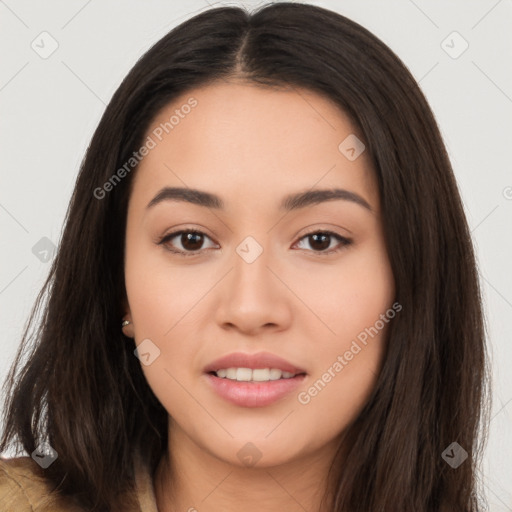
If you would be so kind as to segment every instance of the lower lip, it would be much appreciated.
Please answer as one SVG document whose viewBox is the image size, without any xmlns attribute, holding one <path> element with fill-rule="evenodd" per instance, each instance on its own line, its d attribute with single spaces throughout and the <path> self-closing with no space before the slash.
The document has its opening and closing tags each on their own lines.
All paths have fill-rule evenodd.
<svg viewBox="0 0 512 512">
<path fill-rule="evenodd" d="M 301 385 L 306 375 L 302 374 L 288 379 L 281 379 L 272 381 L 260 382 L 246 382 L 233 380 L 225 378 L 220 378 L 211 374 L 205 374 L 209 382 L 213 389 L 219 396 L 236 405 L 243 407 L 263 407 L 274 403 L 289 394 Z"/>
</svg>

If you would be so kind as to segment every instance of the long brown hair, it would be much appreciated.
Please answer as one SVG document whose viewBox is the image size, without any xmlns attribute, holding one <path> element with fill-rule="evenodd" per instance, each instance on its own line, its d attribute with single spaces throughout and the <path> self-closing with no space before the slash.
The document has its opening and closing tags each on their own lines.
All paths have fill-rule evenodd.
<svg viewBox="0 0 512 512">
<path fill-rule="evenodd" d="M 345 433 L 343 449 L 334 458 L 328 486 L 329 512 L 479 511 L 476 470 L 481 450 L 481 424 L 487 401 L 485 335 L 477 270 L 471 239 L 451 165 L 433 115 L 416 82 L 401 60 L 382 42 L 363 27 L 341 15 L 319 7 L 297 3 L 269 4 L 251 14 L 235 6 L 210 9 L 179 25 L 155 44 L 133 67 L 112 98 L 94 134 L 77 179 L 56 258 L 32 312 L 17 356 L 5 384 L 7 417 L 0 445 L 2 451 L 16 441 L 29 455 L 42 439 L 48 440 L 60 456 L 44 473 L 60 490 L 90 510 L 116 509 L 121 494 L 133 486 L 133 456 L 138 453 L 153 470 L 167 447 L 167 413 L 149 388 L 139 363 L 119 326 L 126 300 L 123 267 L 127 204 L 136 167 L 100 199 L 96 193 L 141 145 L 148 126 L 159 110 L 184 92 L 219 79 L 239 78 L 268 87 L 289 86 L 306 88 L 331 99 L 348 114 L 364 136 L 376 171 L 387 247 L 396 285 L 396 299 L 404 308 L 389 326 L 389 342 L 377 384 L 362 412 Z M 455 441 L 470 455 L 456 470 L 442 458 L 442 452 Z M 40 309 L 43 314 L 39 322 L 34 319 Z"/>
</svg>

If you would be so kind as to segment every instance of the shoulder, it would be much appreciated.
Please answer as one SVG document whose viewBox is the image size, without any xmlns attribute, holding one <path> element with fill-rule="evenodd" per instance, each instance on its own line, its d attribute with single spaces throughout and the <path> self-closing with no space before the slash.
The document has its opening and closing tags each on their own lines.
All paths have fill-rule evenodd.
<svg viewBox="0 0 512 512">
<path fill-rule="evenodd" d="M 1 510 L 7 512 L 68 512 L 77 510 L 56 493 L 52 492 L 53 485 L 45 479 L 44 471 L 30 456 L 8 459 L 0 457 L 0 498 Z"/>
</svg>

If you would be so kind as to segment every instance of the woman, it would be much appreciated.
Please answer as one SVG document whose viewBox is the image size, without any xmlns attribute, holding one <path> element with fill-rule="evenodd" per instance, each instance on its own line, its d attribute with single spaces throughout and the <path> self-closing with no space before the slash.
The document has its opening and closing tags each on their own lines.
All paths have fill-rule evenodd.
<svg viewBox="0 0 512 512">
<path fill-rule="evenodd" d="M 410 73 L 388 47 L 361 26 L 329 10 L 303 4 L 277 3 L 250 14 L 239 8 L 210 9 L 173 29 L 137 62 L 113 97 L 95 133 L 76 182 L 59 251 L 38 303 L 47 295 L 43 318 L 33 333 L 35 346 L 22 363 L 23 347 L 8 378 L 7 419 L 0 450 L 18 441 L 27 456 L 1 461 L 0 494 L 13 510 L 194 510 L 426 511 L 478 511 L 479 499 L 475 475 L 479 453 L 479 430 L 485 386 L 485 341 L 478 281 L 471 239 L 451 166 L 432 112 Z M 27 328 L 23 346 L 32 338 Z"/>
</svg>

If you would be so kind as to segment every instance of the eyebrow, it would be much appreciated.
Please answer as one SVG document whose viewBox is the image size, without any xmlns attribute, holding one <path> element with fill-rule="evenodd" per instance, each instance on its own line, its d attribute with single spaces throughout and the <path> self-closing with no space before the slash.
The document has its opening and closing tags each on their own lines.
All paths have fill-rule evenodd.
<svg viewBox="0 0 512 512">
<path fill-rule="evenodd" d="M 281 210 L 291 211 L 333 200 L 345 200 L 359 205 L 372 212 L 373 210 L 369 203 L 361 196 L 353 192 L 344 189 L 334 188 L 335 189 L 315 190 L 310 190 L 291 194 L 285 197 L 279 206 Z M 147 205 L 145 209 L 149 209 L 165 201 L 183 201 L 200 206 L 219 210 L 224 208 L 224 202 L 220 197 L 214 194 L 196 189 L 177 187 L 163 187 Z"/>
</svg>

